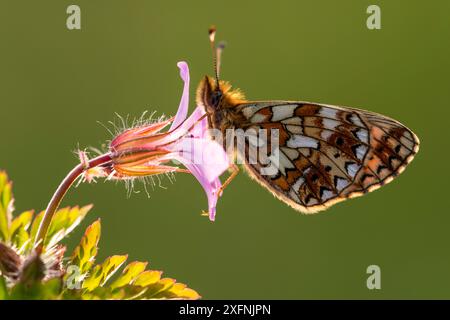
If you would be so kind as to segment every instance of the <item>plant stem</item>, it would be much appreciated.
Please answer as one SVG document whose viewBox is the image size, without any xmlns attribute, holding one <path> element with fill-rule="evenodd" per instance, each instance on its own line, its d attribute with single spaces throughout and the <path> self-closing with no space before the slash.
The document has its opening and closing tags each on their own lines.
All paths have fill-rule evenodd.
<svg viewBox="0 0 450 320">
<path fill-rule="evenodd" d="M 105 164 L 111 161 L 111 157 L 109 153 L 101 155 L 88 161 L 87 165 L 82 163 L 79 164 L 70 171 L 60 184 L 55 192 L 52 197 L 47 207 L 43 218 L 40 224 L 35 240 L 35 246 L 38 245 L 41 251 L 43 246 L 49 227 L 53 217 L 61 202 L 68 190 L 77 178 L 86 170 L 100 165 Z"/>
</svg>

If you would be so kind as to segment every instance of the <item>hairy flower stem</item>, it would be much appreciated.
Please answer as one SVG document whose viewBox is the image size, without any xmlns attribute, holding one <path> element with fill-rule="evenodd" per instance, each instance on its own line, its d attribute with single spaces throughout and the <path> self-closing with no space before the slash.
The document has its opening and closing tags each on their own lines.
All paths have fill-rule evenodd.
<svg viewBox="0 0 450 320">
<path fill-rule="evenodd" d="M 88 161 L 87 163 L 81 163 L 74 167 L 63 180 L 58 187 L 56 191 L 50 201 L 47 207 L 43 218 L 40 224 L 35 240 L 35 246 L 38 245 L 38 251 L 42 250 L 46 235 L 51 222 L 54 215 L 67 191 L 78 177 L 86 170 L 100 165 L 105 164 L 111 161 L 111 157 L 109 153 L 101 155 Z"/>
</svg>

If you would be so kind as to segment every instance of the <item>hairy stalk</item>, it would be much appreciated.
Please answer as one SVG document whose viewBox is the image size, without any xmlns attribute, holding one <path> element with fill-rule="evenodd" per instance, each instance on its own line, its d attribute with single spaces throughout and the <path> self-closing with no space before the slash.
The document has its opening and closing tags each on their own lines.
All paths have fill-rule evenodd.
<svg viewBox="0 0 450 320">
<path fill-rule="evenodd" d="M 39 250 L 42 249 L 47 233 L 49 227 L 53 217 L 61 202 L 68 190 L 77 178 L 86 170 L 100 165 L 105 164 L 111 161 L 111 157 L 109 153 L 98 156 L 90 160 L 86 163 L 81 163 L 74 167 L 63 180 L 58 187 L 50 201 L 47 207 L 43 218 L 40 224 L 35 240 L 35 246 L 38 245 Z"/>
</svg>

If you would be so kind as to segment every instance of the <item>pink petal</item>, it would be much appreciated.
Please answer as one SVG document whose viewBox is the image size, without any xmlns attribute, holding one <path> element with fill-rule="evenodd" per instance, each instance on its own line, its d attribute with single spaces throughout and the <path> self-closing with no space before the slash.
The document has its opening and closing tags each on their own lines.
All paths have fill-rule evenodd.
<svg viewBox="0 0 450 320">
<path fill-rule="evenodd" d="M 162 145 L 170 142 L 175 141 L 181 138 L 185 135 L 189 137 L 202 138 L 206 137 L 208 128 L 207 118 L 205 117 L 201 119 L 205 112 L 202 107 L 197 107 L 191 115 L 183 123 L 165 136 L 158 140 L 158 144 Z"/>
<path fill-rule="evenodd" d="M 188 169 L 197 179 L 202 186 L 207 196 L 208 204 L 208 208 L 209 218 L 211 221 L 215 221 L 216 207 L 218 197 L 218 193 L 220 189 L 221 185 L 220 179 L 217 178 L 210 182 L 203 174 L 202 168 L 197 165 L 189 163 L 184 163 L 184 160 L 181 156 L 178 161 L 182 162 Z"/>
<path fill-rule="evenodd" d="M 184 82 L 183 94 L 182 95 L 177 113 L 173 122 L 169 130 L 169 131 L 174 129 L 178 127 L 186 118 L 188 113 L 189 101 L 189 85 L 190 81 L 189 70 L 187 63 L 183 61 L 177 63 L 180 70 L 180 76 Z"/>
<path fill-rule="evenodd" d="M 195 176 L 202 186 L 206 194 L 208 202 L 208 208 L 209 218 L 211 221 L 215 221 L 216 208 L 218 197 L 218 193 L 221 187 L 221 183 L 219 178 L 214 179 L 213 181 L 209 182 L 208 181 L 203 174 L 202 169 L 196 165 L 187 163 L 183 165 L 185 165 L 194 176 Z M 182 157 L 178 161 L 183 162 Z"/>
<path fill-rule="evenodd" d="M 219 178 L 229 166 L 228 156 L 222 146 L 212 140 L 197 138 L 184 138 L 174 146 L 173 151 L 175 153 L 174 157 L 179 161 L 195 176 L 202 186 L 208 198 L 208 207 L 209 217 L 211 221 L 214 221 L 216 212 L 216 205 L 218 198 L 218 193 L 221 187 L 221 183 Z"/>
<path fill-rule="evenodd" d="M 193 137 L 202 138 L 206 137 L 206 135 L 208 128 L 208 119 L 205 115 L 206 113 L 203 108 L 204 107 L 198 106 L 191 115 L 186 121 L 188 131 L 192 127 L 191 123 L 195 125 L 190 132 L 190 133 Z"/>
<path fill-rule="evenodd" d="M 206 136 L 206 131 L 208 130 L 208 126 L 207 117 L 203 115 L 206 113 L 201 106 L 198 106 L 189 117 L 178 129 L 183 132 L 188 132 L 189 130 L 189 135 L 193 137 L 202 138 Z"/>
<path fill-rule="evenodd" d="M 177 154 L 184 159 L 183 164 L 190 164 L 195 165 L 201 169 L 202 175 L 206 178 L 208 182 L 211 182 L 222 174 L 230 166 L 227 154 L 221 145 L 216 142 L 206 138 L 196 138 L 186 137 L 170 147 L 169 151 Z"/>
</svg>

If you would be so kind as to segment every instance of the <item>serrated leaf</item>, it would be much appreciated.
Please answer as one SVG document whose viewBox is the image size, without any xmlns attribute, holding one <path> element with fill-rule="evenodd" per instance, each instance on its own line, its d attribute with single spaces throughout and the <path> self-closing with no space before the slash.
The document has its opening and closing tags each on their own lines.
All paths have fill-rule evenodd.
<svg viewBox="0 0 450 320">
<path fill-rule="evenodd" d="M 144 295 L 147 289 L 147 288 L 139 286 L 131 285 L 127 285 L 113 291 L 110 295 L 110 299 L 123 300 L 129 300 L 138 299 Z"/>
<path fill-rule="evenodd" d="M 134 280 L 133 285 L 145 287 L 158 282 L 161 279 L 162 271 L 158 271 L 151 270 L 143 272 Z"/>
<path fill-rule="evenodd" d="M 103 286 L 108 280 L 121 266 L 126 260 L 128 256 L 126 255 L 115 255 L 110 257 L 109 257 L 100 265 L 95 266 L 88 278 L 85 279 L 83 283 L 83 287 L 89 291 L 91 291 L 100 286 Z"/>
<path fill-rule="evenodd" d="M 128 284 L 130 284 L 144 271 L 147 265 L 147 262 L 143 262 L 135 261 L 136 262 L 132 262 L 125 267 L 121 276 L 116 279 L 110 286 L 113 290 L 117 288 L 122 287 Z"/>
<path fill-rule="evenodd" d="M 144 295 L 146 299 L 157 299 L 164 298 L 164 295 L 162 298 L 161 296 L 164 292 L 170 289 L 176 282 L 176 280 L 171 278 L 164 278 L 159 281 L 153 284 L 149 285 L 147 290 Z"/>
<path fill-rule="evenodd" d="M 88 205 L 81 208 L 77 206 L 72 208 L 64 208 L 57 211 L 54 216 L 48 230 L 46 238 L 45 245 L 50 247 L 55 245 L 71 232 L 85 217 L 92 207 L 92 205 Z"/>
<path fill-rule="evenodd" d="M 82 295 L 84 299 L 111 299 L 115 300 L 146 299 L 188 299 L 193 300 L 201 298 L 199 294 L 195 290 L 188 288 L 185 284 L 177 283 L 175 279 L 168 278 L 160 279 L 162 272 L 160 271 L 149 270 L 140 273 L 132 283 L 123 285 L 123 282 L 120 282 L 121 287 L 105 286 L 98 286 L 89 291 L 85 291 Z M 144 263 L 139 263 L 139 269 L 142 269 Z M 130 265 L 134 265 L 134 263 L 130 263 Z"/>
<path fill-rule="evenodd" d="M 11 243 L 17 247 L 17 248 L 21 248 L 30 237 L 28 233 L 28 229 L 31 223 L 33 215 L 33 210 L 29 210 L 22 213 L 12 221 L 9 230 L 10 239 Z"/>
<path fill-rule="evenodd" d="M 155 294 L 153 298 L 158 299 L 164 298 L 169 299 L 188 299 L 195 300 L 200 298 L 200 296 L 195 290 L 188 288 L 185 284 L 181 283 L 174 283 L 169 289 L 162 291 L 161 291 L 157 294 Z"/>
<path fill-rule="evenodd" d="M 8 181 L 8 177 L 7 174 L 4 170 L 0 170 L 0 194 L 3 190 L 4 186 Z"/>
<path fill-rule="evenodd" d="M 145 292 L 145 288 L 127 285 L 116 290 L 113 290 L 109 287 L 98 287 L 91 291 L 87 291 L 83 292 L 81 296 L 83 300 L 97 300 L 101 299 L 104 300 L 120 300 L 131 299 L 140 295 Z"/>
<path fill-rule="evenodd" d="M 13 202 L 12 193 L 12 183 L 8 179 L 6 172 L 0 170 L 0 240 L 7 241 L 9 240 L 9 226 L 11 222 L 12 200 Z"/>
<path fill-rule="evenodd" d="M 1 196 L 1 203 L 3 208 L 7 209 L 10 205 L 11 201 L 13 200 L 12 193 L 12 182 L 7 180 L 2 189 Z M 8 220 L 12 219 L 11 218 L 10 216 Z"/>
<path fill-rule="evenodd" d="M 85 274 L 89 271 L 93 264 L 98 250 L 97 246 L 100 238 L 101 232 L 101 226 L 100 219 L 98 219 L 87 228 L 81 240 L 79 245 L 73 251 L 69 265 L 74 265 L 78 267 L 81 275 Z"/>
<path fill-rule="evenodd" d="M 127 285 L 123 287 L 122 287 L 118 290 L 113 291 L 111 295 L 111 299 L 130 300 L 134 299 L 138 299 L 145 294 L 147 288 L 138 286 L 131 285 Z"/>
</svg>

